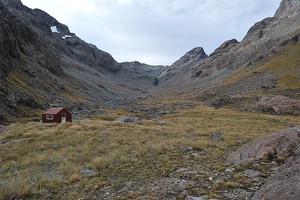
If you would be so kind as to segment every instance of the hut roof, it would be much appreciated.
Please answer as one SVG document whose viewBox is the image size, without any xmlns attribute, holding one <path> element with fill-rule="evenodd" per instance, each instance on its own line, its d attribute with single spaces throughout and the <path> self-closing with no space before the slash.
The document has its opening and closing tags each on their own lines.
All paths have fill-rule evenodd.
<svg viewBox="0 0 300 200">
<path fill-rule="evenodd" d="M 46 111 L 43 113 L 46 114 L 54 115 L 58 113 L 63 109 L 65 108 L 61 107 L 56 107 L 54 108 L 50 108 Z"/>
</svg>

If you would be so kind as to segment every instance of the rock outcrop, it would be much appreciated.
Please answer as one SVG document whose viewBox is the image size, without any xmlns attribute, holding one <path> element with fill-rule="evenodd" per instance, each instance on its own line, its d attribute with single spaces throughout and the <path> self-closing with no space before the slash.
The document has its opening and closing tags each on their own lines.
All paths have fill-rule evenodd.
<svg viewBox="0 0 300 200">
<path fill-rule="evenodd" d="M 294 127 L 269 135 L 251 142 L 245 145 L 240 149 L 228 156 L 228 161 L 233 164 L 238 165 L 246 164 L 248 162 L 260 162 L 264 160 L 285 160 L 284 164 L 279 167 L 275 172 L 274 175 L 269 178 L 264 185 L 262 185 L 252 198 L 253 200 L 258 199 L 271 199 L 275 200 L 288 199 L 295 200 L 299 198 L 300 194 L 300 187 L 299 183 L 300 175 L 300 127 Z"/>
</svg>

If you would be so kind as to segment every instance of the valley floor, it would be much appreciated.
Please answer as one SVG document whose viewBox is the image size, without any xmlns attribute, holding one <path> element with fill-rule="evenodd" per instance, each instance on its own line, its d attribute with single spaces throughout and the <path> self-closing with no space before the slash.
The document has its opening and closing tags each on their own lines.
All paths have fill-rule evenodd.
<svg viewBox="0 0 300 200">
<path fill-rule="evenodd" d="M 185 199 L 188 195 L 197 197 L 202 196 L 208 199 L 250 199 L 257 190 L 272 173 L 270 169 L 272 159 L 268 158 L 263 162 L 236 166 L 230 165 L 226 159 L 228 154 L 248 142 L 259 137 L 291 126 L 300 124 L 300 118 L 296 116 L 280 116 L 241 112 L 225 108 L 216 109 L 202 105 L 196 102 L 189 103 L 165 99 L 160 101 L 161 108 L 168 107 L 181 108 L 163 112 L 158 116 L 146 117 L 142 111 L 138 113 L 117 109 L 105 110 L 100 114 L 89 118 L 76 120 L 72 123 L 60 124 L 43 124 L 39 122 L 17 123 L 9 125 L 0 136 L 0 199 L 126 199 Z M 114 121 L 120 116 L 138 116 L 140 120 L 130 123 L 122 123 Z M 260 175 L 253 180 L 244 173 L 246 169 L 259 171 Z M 144 99 L 144 105 L 142 109 L 146 110 L 158 100 L 150 100 Z M 209 138 L 213 132 L 220 132 L 223 140 Z M 278 160 L 279 165 L 283 160 Z"/>
</svg>

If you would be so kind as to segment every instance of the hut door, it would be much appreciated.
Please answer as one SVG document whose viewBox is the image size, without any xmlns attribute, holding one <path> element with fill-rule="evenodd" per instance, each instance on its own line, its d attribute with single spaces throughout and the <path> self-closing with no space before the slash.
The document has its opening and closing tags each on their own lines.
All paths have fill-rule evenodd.
<svg viewBox="0 0 300 200">
<path fill-rule="evenodd" d="M 66 113 L 62 113 L 61 123 L 66 123 Z"/>
</svg>

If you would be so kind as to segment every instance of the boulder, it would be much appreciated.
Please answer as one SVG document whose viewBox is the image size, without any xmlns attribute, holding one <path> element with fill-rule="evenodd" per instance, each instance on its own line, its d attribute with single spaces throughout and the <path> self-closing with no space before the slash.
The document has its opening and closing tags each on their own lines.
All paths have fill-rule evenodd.
<svg viewBox="0 0 300 200">
<path fill-rule="evenodd" d="M 300 149 L 300 138 L 298 135 L 298 131 L 299 127 L 292 127 L 294 128 L 289 128 L 258 139 L 247 144 L 237 151 L 229 155 L 228 160 L 230 163 L 238 165 L 239 164 L 244 164 L 248 162 L 261 160 L 264 159 L 273 159 L 279 156 L 282 157 L 287 157 L 291 156 L 295 154 L 299 156 L 300 155 L 297 149 Z"/>
<path fill-rule="evenodd" d="M 116 122 L 123 123 L 128 123 L 137 121 L 140 119 L 138 117 L 124 116 L 122 117 L 120 117 L 115 120 Z"/>
<path fill-rule="evenodd" d="M 0 140 L 0 145 L 5 144 L 8 142 L 4 140 Z"/>
<path fill-rule="evenodd" d="M 223 141 L 224 140 L 222 136 L 221 135 L 220 131 L 215 131 L 217 132 L 212 133 L 210 137 L 209 136 L 209 140 L 216 141 Z"/>
<path fill-rule="evenodd" d="M 299 127 L 292 127 L 258 139 L 247 144 L 237 151 L 229 155 L 228 160 L 230 163 L 238 165 L 247 163 L 248 162 L 259 162 L 263 159 L 274 160 L 279 157 L 281 158 L 285 158 L 285 163 L 278 168 L 276 167 L 277 171 L 275 171 L 273 176 L 266 180 L 265 184 L 262 185 L 252 198 L 253 200 L 260 199 L 267 199 L 278 200 L 285 199 L 294 200 L 299 199 L 300 193 L 300 186 L 299 182 L 300 178 L 300 138 L 298 135 L 298 131 Z M 247 170 L 242 173 L 249 177 L 253 178 L 260 175 L 259 171 Z"/>
<path fill-rule="evenodd" d="M 201 197 L 196 197 L 188 196 L 187 195 L 186 200 L 205 200 Z"/>
<path fill-rule="evenodd" d="M 182 148 L 182 151 L 192 151 L 193 149 L 193 147 L 191 146 L 186 146 Z"/>
</svg>

